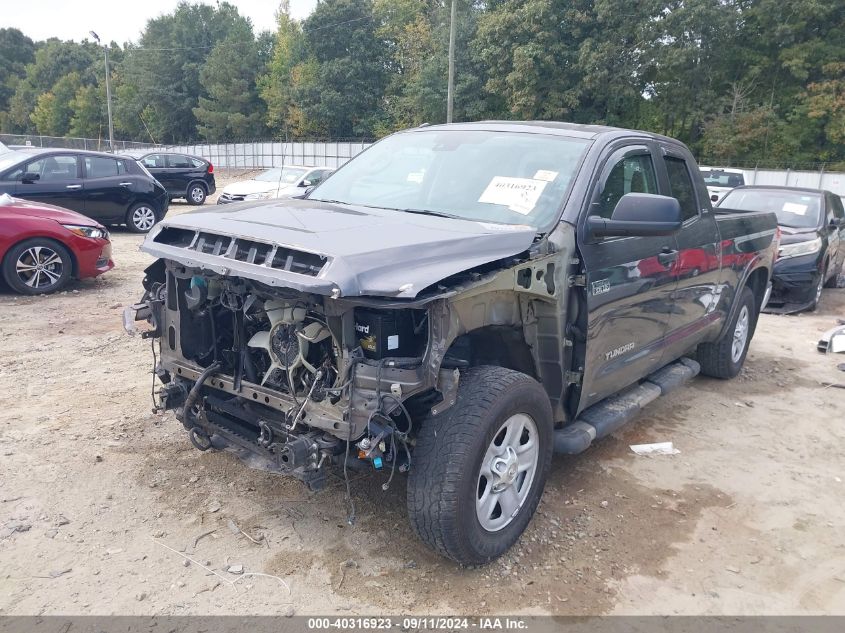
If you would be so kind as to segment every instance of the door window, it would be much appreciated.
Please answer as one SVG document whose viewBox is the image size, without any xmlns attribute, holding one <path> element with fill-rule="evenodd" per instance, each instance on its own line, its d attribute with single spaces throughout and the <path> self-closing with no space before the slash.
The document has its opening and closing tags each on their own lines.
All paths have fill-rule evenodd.
<svg viewBox="0 0 845 633">
<path fill-rule="evenodd" d="M 165 160 L 163 155 L 159 154 L 153 154 L 145 157 L 141 160 L 141 162 L 145 168 L 165 168 Z"/>
<path fill-rule="evenodd" d="M 599 207 L 597 215 L 609 219 L 622 196 L 628 193 L 657 193 L 657 187 L 654 167 L 650 154 L 643 153 L 624 157 L 616 163 L 605 180 L 599 202 Z"/>
<path fill-rule="evenodd" d="M 195 168 L 205 168 L 206 164 L 206 162 L 201 159 L 194 158 L 190 158 L 190 161 Z"/>
<path fill-rule="evenodd" d="M 671 196 L 676 198 L 679 201 L 682 213 L 682 219 L 685 221 L 698 215 L 698 204 L 696 194 L 690 174 L 684 159 L 668 156 L 664 158 L 669 180 Z"/>
<path fill-rule="evenodd" d="M 85 164 L 86 178 L 91 179 L 113 177 L 125 172 L 125 167 L 121 161 L 109 158 L 94 156 L 85 156 L 84 159 Z"/>
<path fill-rule="evenodd" d="M 43 158 L 29 163 L 20 175 L 23 176 L 23 173 L 34 173 L 40 175 L 39 182 L 62 181 L 77 179 L 77 160 L 75 156 L 69 155 L 61 155 L 59 156 L 52 156 Z"/>
<path fill-rule="evenodd" d="M 189 158 L 185 156 L 179 155 L 166 155 L 167 164 L 168 168 L 192 168 L 193 166 Z"/>
</svg>

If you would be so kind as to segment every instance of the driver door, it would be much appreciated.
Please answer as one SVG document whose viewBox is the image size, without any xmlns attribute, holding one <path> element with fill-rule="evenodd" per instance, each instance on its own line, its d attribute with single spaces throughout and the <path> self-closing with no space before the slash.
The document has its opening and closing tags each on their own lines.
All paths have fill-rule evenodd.
<svg viewBox="0 0 845 633">
<path fill-rule="evenodd" d="M 73 211 L 84 212 L 85 199 L 78 157 L 72 154 L 61 154 L 42 157 L 28 163 L 11 176 L 16 180 L 15 195 L 32 201 L 59 206 Z M 37 179 L 30 180 L 25 179 L 25 175 L 38 175 Z"/>
<path fill-rule="evenodd" d="M 581 254 L 587 271 L 586 290 L 589 327 L 580 406 L 581 410 L 633 383 L 661 366 L 664 354 L 664 339 L 674 306 L 672 295 L 677 283 L 672 270 L 678 254 L 675 236 L 589 238 L 581 221 Z M 619 199 L 628 192 L 659 194 L 655 156 L 650 145 L 627 145 L 614 151 L 606 161 L 592 193 L 588 214 L 610 218 Z"/>
</svg>

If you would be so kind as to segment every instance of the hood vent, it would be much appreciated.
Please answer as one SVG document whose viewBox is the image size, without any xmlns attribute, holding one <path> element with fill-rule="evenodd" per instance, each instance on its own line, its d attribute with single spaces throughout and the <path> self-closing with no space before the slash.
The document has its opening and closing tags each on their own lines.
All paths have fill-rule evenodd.
<svg viewBox="0 0 845 633">
<path fill-rule="evenodd" d="M 248 239 L 235 238 L 202 231 L 199 232 L 175 227 L 165 227 L 154 237 L 154 242 L 195 251 L 200 253 L 232 259 L 240 262 L 282 270 L 316 278 L 328 260 L 324 256 Z"/>
</svg>

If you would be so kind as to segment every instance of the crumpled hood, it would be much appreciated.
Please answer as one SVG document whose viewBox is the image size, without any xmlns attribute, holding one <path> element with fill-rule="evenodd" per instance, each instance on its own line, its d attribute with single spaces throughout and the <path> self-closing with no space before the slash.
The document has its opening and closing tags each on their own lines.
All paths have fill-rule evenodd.
<svg viewBox="0 0 845 633">
<path fill-rule="evenodd" d="M 427 287 L 451 275 L 500 259 L 519 254 L 530 247 L 536 235 L 534 227 L 502 225 L 297 199 L 232 204 L 198 210 L 167 218 L 151 231 L 141 248 L 152 255 L 178 261 L 188 266 L 203 267 L 230 275 L 250 278 L 272 285 L 333 296 L 383 296 L 411 299 Z M 194 248 L 168 244 L 170 232 L 164 231 L 169 227 L 244 239 L 326 257 L 326 262 L 315 277 L 270 267 L 269 262 L 259 265 L 235 260 L 230 257 L 199 252 Z"/>
<path fill-rule="evenodd" d="M 253 180 L 247 180 L 234 183 L 228 185 L 223 189 L 223 193 L 235 196 L 247 195 L 257 193 L 276 192 L 276 195 L 286 195 L 292 190 L 298 189 L 304 192 L 304 188 L 298 188 L 293 185 L 289 185 L 283 184 L 280 188 L 276 182 Z"/>
</svg>

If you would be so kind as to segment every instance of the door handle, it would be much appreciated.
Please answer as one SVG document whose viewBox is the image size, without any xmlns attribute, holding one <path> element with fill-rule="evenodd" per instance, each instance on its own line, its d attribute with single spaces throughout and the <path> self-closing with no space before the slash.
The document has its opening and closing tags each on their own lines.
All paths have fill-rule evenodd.
<svg viewBox="0 0 845 633">
<path fill-rule="evenodd" d="M 118 184 L 121 186 L 131 186 L 132 183 L 130 182 L 122 182 Z"/>
<path fill-rule="evenodd" d="M 674 249 L 668 247 L 664 247 L 661 251 L 657 256 L 659 263 L 664 266 L 668 266 L 676 260 L 678 256 L 678 251 Z"/>
<path fill-rule="evenodd" d="M 73 190 L 77 190 L 82 188 L 82 185 L 78 184 L 71 184 L 73 185 L 68 185 L 67 184 L 66 189 Z"/>
</svg>

